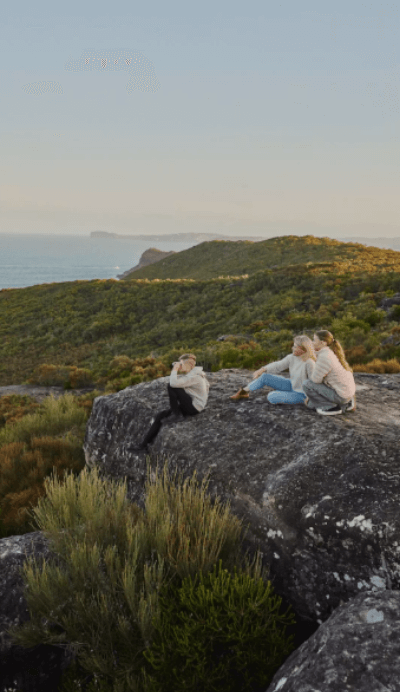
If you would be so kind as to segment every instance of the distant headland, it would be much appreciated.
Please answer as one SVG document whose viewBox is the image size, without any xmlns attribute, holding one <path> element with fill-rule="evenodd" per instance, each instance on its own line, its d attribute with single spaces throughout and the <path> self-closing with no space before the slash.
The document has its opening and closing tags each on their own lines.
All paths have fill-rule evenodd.
<svg viewBox="0 0 400 692">
<path fill-rule="evenodd" d="M 248 240 L 252 242 L 266 240 L 266 238 L 258 236 L 257 237 L 243 236 L 230 236 L 212 233 L 187 233 L 165 234 L 149 235 L 145 234 L 137 235 L 120 234 L 103 231 L 93 231 L 89 234 L 91 238 L 108 238 L 147 241 L 151 242 L 155 241 L 158 242 L 162 241 L 171 242 L 186 242 L 193 241 L 194 243 L 211 241 L 215 240 L 238 241 Z"/>
</svg>

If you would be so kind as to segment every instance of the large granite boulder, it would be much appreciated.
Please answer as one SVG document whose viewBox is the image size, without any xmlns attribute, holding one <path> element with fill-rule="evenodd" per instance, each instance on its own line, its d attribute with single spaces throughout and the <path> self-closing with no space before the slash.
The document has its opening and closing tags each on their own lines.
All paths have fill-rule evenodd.
<svg viewBox="0 0 400 692">
<path fill-rule="evenodd" d="M 357 375 L 357 411 L 334 417 L 321 416 L 303 406 L 272 405 L 267 402 L 267 389 L 253 393 L 249 399 L 235 404 L 228 397 L 252 377 L 250 372 L 232 369 L 208 375 L 211 387 L 208 406 L 200 415 L 180 421 L 166 419 L 152 447 L 151 456 L 154 461 L 168 458 L 171 466 L 190 476 L 196 469 L 199 479 L 210 473 L 209 492 L 231 502 L 232 511 L 249 524 L 248 541 L 260 548 L 269 564 L 276 590 L 292 604 L 299 616 L 316 624 L 325 621 L 336 607 L 363 591 L 400 588 L 400 375 Z M 110 478 L 127 478 L 129 498 L 143 506 L 146 471 L 146 454 L 129 453 L 129 445 L 143 437 L 155 412 L 168 406 L 166 387 L 167 377 L 95 399 L 84 443 L 87 465 L 97 465 Z"/>
<path fill-rule="evenodd" d="M 400 688 L 400 592 L 385 591 L 378 594 L 362 593 L 337 609 L 327 621 L 323 623 L 313 635 L 289 656 L 276 674 L 266 692 L 397 692 Z"/>
<path fill-rule="evenodd" d="M 27 556 L 33 556 L 38 560 L 49 560 L 51 554 L 46 540 L 40 531 L 28 534 L 0 539 L 0 692 L 13 689 L 28 692 L 44 692 L 44 690 L 56 690 L 62 671 L 71 663 L 71 656 L 65 654 L 61 649 L 51 646 L 42 645 L 29 649 L 14 645 L 7 632 L 10 626 L 21 624 L 29 619 L 29 613 L 23 591 L 23 582 L 21 570 Z"/>
</svg>

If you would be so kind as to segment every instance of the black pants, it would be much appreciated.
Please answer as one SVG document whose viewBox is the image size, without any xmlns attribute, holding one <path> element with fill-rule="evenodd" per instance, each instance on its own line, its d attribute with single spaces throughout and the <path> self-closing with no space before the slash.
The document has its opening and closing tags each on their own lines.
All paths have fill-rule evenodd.
<svg viewBox="0 0 400 692">
<path fill-rule="evenodd" d="M 157 414 L 154 421 L 144 439 L 141 445 L 146 445 L 152 442 L 158 433 L 160 429 L 163 419 L 168 417 L 172 414 L 177 414 L 181 413 L 185 416 L 190 415 L 190 416 L 198 414 L 200 412 L 192 405 L 192 399 L 188 393 L 182 388 L 173 388 L 168 383 L 168 391 L 170 403 L 170 408 L 162 411 Z"/>
</svg>

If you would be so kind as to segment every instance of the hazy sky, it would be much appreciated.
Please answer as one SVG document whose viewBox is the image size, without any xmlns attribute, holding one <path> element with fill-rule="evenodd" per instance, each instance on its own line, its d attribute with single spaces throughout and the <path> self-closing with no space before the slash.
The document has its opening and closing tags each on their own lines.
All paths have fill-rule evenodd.
<svg viewBox="0 0 400 692">
<path fill-rule="evenodd" d="M 337 227 L 339 236 L 352 233 L 376 235 L 382 227 L 386 235 L 400 235 L 399 5 L 390 2 L 349 0 L 307 0 L 167 2 L 71 1 L 64 3 L 26 1 L 3 4 L 0 31 L 1 130 L 0 135 L 0 232 L 88 233 L 97 229 L 126 233 L 207 230 L 254 232 L 254 228 L 279 222 L 293 222 L 293 229 L 320 226 Z"/>
</svg>

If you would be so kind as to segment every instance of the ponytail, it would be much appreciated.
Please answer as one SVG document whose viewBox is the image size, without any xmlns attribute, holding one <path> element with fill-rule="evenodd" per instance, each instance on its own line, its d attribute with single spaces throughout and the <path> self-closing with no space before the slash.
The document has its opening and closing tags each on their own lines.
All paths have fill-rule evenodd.
<svg viewBox="0 0 400 692">
<path fill-rule="evenodd" d="M 343 368 L 351 372 L 352 372 L 352 368 L 346 360 L 344 351 L 339 341 L 335 339 L 329 331 L 325 330 L 321 330 L 316 332 L 317 337 L 322 341 L 325 341 L 327 345 L 334 353 L 337 357 Z"/>
</svg>

